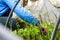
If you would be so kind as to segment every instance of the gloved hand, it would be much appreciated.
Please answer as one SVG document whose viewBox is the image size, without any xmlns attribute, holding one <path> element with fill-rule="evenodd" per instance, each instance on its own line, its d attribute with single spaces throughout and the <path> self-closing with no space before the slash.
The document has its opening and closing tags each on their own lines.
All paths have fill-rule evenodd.
<svg viewBox="0 0 60 40">
<path fill-rule="evenodd" d="M 38 27 L 39 25 L 39 28 L 41 28 L 44 35 L 46 35 L 46 29 L 41 23 L 40 25 L 40 21 L 36 18 L 34 20 L 34 25 L 35 23 Z"/>
<path fill-rule="evenodd" d="M 47 31 L 46 33 L 46 29 L 41 23 L 40 26 L 42 29 L 44 35 L 46 35 Z"/>
</svg>

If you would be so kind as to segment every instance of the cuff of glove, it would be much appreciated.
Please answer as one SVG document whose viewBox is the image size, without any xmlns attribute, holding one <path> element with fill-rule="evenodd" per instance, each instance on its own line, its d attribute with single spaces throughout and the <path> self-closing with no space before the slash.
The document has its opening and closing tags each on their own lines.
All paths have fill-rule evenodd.
<svg viewBox="0 0 60 40">
<path fill-rule="evenodd" d="M 36 24 L 37 26 L 40 25 L 40 21 L 36 18 L 35 17 L 33 24 Z"/>
</svg>

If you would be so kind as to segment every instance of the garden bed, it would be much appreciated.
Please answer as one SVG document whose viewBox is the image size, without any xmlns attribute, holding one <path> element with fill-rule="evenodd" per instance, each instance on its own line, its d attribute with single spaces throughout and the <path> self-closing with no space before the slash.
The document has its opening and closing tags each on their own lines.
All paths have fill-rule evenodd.
<svg viewBox="0 0 60 40">
<path fill-rule="evenodd" d="M 26 22 L 21 22 L 24 24 L 18 24 L 17 22 L 17 27 L 19 27 L 21 28 L 17 28 L 19 29 L 13 31 L 13 34 L 20 36 L 21 36 L 26 40 L 50 40 L 51 35 L 54 27 L 54 24 L 53 23 L 47 24 L 46 22 L 42 22 L 42 24 L 46 27 L 47 33 L 46 35 L 42 35 L 40 31 L 38 26 L 34 25 L 31 24 Z M 60 40 L 60 27 L 59 27 L 56 34 L 55 39 L 56 40 Z M 24 26 L 23 27 L 23 25 L 24 25 Z M 20 27 L 20 26 L 21 26 L 22 27 Z"/>
</svg>

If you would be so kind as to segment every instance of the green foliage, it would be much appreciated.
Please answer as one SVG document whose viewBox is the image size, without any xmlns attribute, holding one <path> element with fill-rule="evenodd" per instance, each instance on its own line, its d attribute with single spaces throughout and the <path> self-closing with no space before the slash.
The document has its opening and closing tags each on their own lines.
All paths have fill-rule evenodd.
<svg viewBox="0 0 60 40">
<path fill-rule="evenodd" d="M 42 24 L 46 27 L 47 33 L 47 35 L 41 35 L 41 33 L 38 26 L 32 25 L 33 24 L 24 23 L 27 25 L 23 28 L 18 29 L 18 32 L 17 30 L 13 31 L 13 33 L 19 35 L 17 36 L 21 36 L 26 40 L 50 40 L 51 34 L 53 30 L 54 26 L 54 24 L 53 23 L 49 24 L 45 23 L 47 22 L 42 22 Z M 55 39 L 56 40 L 60 40 L 60 27 L 59 27 L 56 34 Z M 17 23 L 17 25 L 18 25 L 18 24 Z"/>
</svg>

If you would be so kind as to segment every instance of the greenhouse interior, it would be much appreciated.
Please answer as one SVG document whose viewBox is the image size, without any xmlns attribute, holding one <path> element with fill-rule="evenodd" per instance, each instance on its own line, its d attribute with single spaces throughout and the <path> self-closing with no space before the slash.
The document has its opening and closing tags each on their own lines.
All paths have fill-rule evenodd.
<svg viewBox="0 0 60 40">
<path fill-rule="evenodd" d="M 0 0 L 0 40 L 60 40 L 60 24 L 59 26 L 60 22 L 60 0 Z"/>
</svg>

